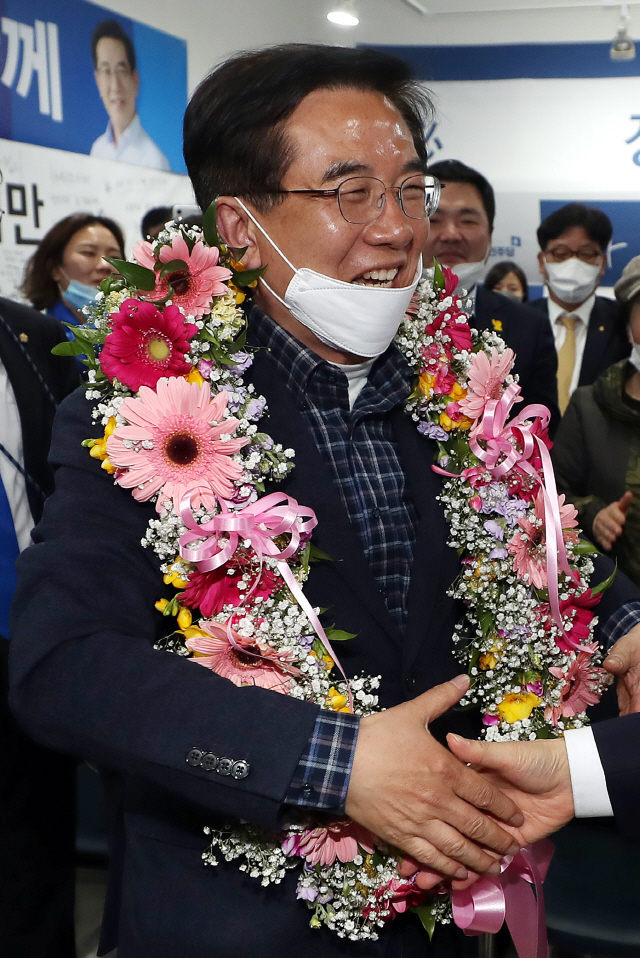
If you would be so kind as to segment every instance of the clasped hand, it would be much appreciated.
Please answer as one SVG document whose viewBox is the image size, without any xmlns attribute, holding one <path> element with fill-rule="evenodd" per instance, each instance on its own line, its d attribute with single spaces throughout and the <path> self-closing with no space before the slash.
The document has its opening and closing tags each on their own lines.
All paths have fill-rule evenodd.
<svg viewBox="0 0 640 958">
<path fill-rule="evenodd" d="M 464 764 L 433 738 L 428 729 L 428 723 L 456 704 L 468 688 L 468 678 L 459 676 L 452 681 L 436 687 L 411 701 L 361 720 L 346 803 L 347 814 L 386 841 L 402 850 L 416 864 L 404 866 L 403 873 L 408 874 L 420 867 L 420 887 L 433 887 L 445 877 L 465 881 L 479 873 L 499 873 L 501 856 L 517 853 L 522 844 L 515 829 L 524 825 L 524 818 L 516 803 L 491 782 Z"/>
</svg>

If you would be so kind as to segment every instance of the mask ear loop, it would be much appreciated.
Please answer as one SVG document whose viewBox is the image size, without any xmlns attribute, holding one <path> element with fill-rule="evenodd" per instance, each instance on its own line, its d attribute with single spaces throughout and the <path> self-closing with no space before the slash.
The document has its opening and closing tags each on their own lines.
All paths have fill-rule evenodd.
<svg viewBox="0 0 640 958">
<path fill-rule="evenodd" d="M 247 208 L 240 198 L 236 196 L 236 200 L 254 224 L 277 252 L 285 263 L 290 267 L 295 275 L 297 270 L 286 256 L 279 248 L 266 231 L 253 215 Z M 286 303 L 269 285 L 262 276 L 258 279 L 265 287 L 282 305 L 286 307 Z"/>
</svg>

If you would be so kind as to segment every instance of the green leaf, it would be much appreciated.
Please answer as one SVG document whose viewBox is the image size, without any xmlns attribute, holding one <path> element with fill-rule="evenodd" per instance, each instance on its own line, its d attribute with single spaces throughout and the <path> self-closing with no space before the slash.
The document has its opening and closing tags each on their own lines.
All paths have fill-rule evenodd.
<svg viewBox="0 0 640 958">
<path fill-rule="evenodd" d="M 434 274 L 432 285 L 433 285 L 434 290 L 439 291 L 445 288 L 446 285 L 444 275 L 440 263 L 434 258 L 433 262 Z"/>
<path fill-rule="evenodd" d="M 409 909 L 417 915 L 423 927 L 431 940 L 433 936 L 435 928 L 436 920 L 435 910 L 433 905 L 425 904 Z"/>
<path fill-rule="evenodd" d="M 311 542 L 310 541 L 309 558 L 309 562 L 320 561 L 334 561 L 331 556 L 324 552 Z"/>
<path fill-rule="evenodd" d="M 217 230 L 217 200 L 214 200 L 210 205 L 204 215 L 202 227 L 204 238 L 209 247 L 220 247 L 221 240 Z"/>
<path fill-rule="evenodd" d="M 76 356 L 85 354 L 85 349 L 75 340 L 72 341 L 68 341 L 58 344 L 52 348 L 51 353 L 58 356 Z"/>
<path fill-rule="evenodd" d="M 104 257 L 120 274 L 124 278 L 128 285 L 135 286 L 138 290 L 151 291 L 155 288 L 155 273 L 151 270 L 134 263 L 112 258 Z"/>
<path fill-rule="evenodd" d="M 357 633 L 352 634 L 345 631 L 336 629 L 334 625 L 325 628 L 325 632 L 327 637 L 330 642 L 335 642 L 346 641 L 356 637 Z"/>
<path fill-rule="evenodd" d="M 239 288 L 248 286 L 259 278 L 265 271 L 267 266 L 250 270 L 232 270 L 232 283 Z"/>
<path fill-rule="evenodd" d="M 585 538 L 582 538 L 572 546 L 574 554 L 580 555 L 591 554 L 599 554 L 600 550 L 595 545 Z"/>
<path fill-rule="evenodd" d="M 164 264 L 160 272 L 160 278 L 163 278 L 170 273 L 176 271 L 189 272 L 188 264 L 182 259 L 175 259 Z"/>
<path fill-rule="evenodd" d="M 617 573 L 617 561 L 614 568 L 614 569 L 609 577 L 598 585 L 592 589 L 592 594 L 596 595 L 604 592 L 610 588 L 614 581 Z"/>
<path fill-rule="evenodd" d="M 230 250 L 233 255 L 233 259 L 237 262 L 241 261 L 249 246 L 246 246 L 242 248 L 230 248 Z"/>
</svg>

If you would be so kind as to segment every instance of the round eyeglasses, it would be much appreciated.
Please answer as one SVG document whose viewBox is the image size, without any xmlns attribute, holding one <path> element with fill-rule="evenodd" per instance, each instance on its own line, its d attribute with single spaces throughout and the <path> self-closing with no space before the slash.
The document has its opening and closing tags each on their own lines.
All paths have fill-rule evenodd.
<svg viewBox="0 0 640 958">
<path fill-rule="evenodd" d="M 366 176 L 354 176 L 346 179 L 335 189 L 298 189 L 272 191 L 279 194 L 291 194 L 336 197 L 341 215 L 348 223 L 360 225 L 371 224 L 381 215 L 385 207 L 387 191 L 394 193 L 396 201 L 406 216 L 413 219 L 424 220 L 433 214 L 437 208 L 441 189 L 440 182 L 434 177 L 421 174 L 416 174 L 407 178 L 398 187 L 387 187 L 379 178 Z"/>
<path fill-rule="evenodd" d="M 564 245 L 559 245 L 554 248 L 543 251 L 544 259 L 549 262 L 562 263 L 573 257 L 576 257 L 586 264 L 595 265 L 600 262 L 605 255 L 604 251 L 586 247 L 584 247 L 576 251 Z"/>
</svg>

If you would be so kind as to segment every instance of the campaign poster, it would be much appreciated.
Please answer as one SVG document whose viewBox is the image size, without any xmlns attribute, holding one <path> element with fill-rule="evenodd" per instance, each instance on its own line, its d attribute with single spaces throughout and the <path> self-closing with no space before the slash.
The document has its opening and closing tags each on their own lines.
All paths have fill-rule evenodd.
<svg viewBox="0 0 640 958">
<path fill-rule="evenodd" d="M 182 151 L 182 120 L 187 100 L 186 41 L 83 0 L 0 0 L 0 137 L 12 140 L 175 173 L 185 173 Z"/>
</svg>

